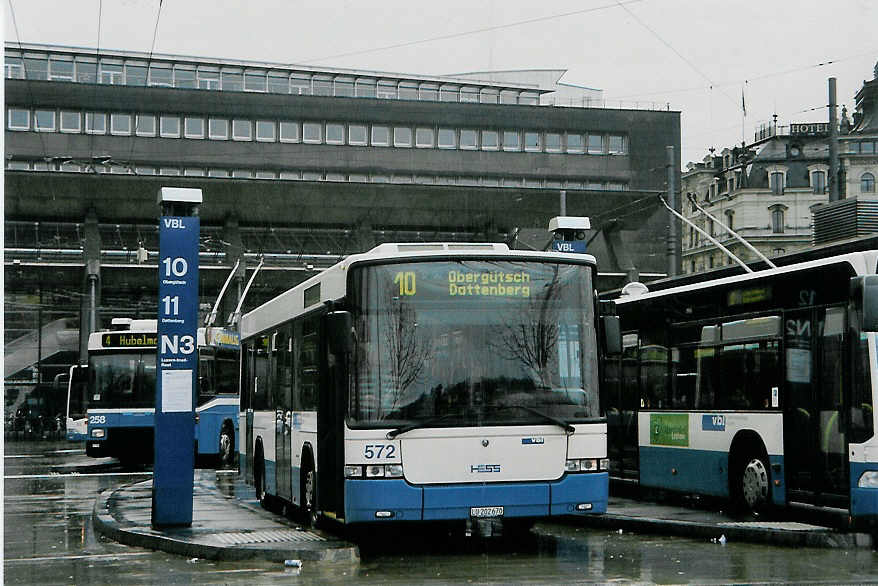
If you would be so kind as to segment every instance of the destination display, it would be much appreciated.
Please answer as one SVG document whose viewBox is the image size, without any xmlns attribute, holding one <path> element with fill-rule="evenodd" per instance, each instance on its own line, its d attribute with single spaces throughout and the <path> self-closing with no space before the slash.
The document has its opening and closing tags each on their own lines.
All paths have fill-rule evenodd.
<svg viewBox="0 0 878 586">
<path fill-rule="evenodd" d="M 513 263 L 504 263 L 502 267 L 486 262 L 465 263 L 417 263 L 384 267 L 380 270 L 381 280 L 387 279 L 391 282 L 382 287 L 388 297 L 402 299 L 406 298 L 423 300 L 468 299 L 529 299 L 533 296 L 537 286 L 543 287 L 552 282 L 560 284 L 567 279 L 559 277 L 569 271 L 569 266 L 559 273 L 557 265 L 527 265 L 520 268 Z"/>
<path fill-rule="evenodd" d="M 101 346 L 107 348 L 156 348 L 158 338 L 156 333 L 140 333 L 116 332 L 114 333 L 105 333 L 101 335 Z"/>
</svg>

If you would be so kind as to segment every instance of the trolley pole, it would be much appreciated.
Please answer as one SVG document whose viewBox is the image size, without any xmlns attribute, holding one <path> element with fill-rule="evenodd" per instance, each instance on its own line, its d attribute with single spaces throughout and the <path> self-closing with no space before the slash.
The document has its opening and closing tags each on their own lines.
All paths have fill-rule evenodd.
<svg viewBox="0 0 878 586">
<path fill-rule="evenodd" d="M 200 230 L 199 208 L 202 201 L 201 189 L 160 188 L 158 199 L 162 214 L 159 220 L 158 315 L 158 333 L 154 442 L 154 465 L 151 521 L 153 527 L 192 526 L 193 509 L 195 404 L 198 361 L 197 351 L 199 258 L 198 249 Z"/>
</svg>

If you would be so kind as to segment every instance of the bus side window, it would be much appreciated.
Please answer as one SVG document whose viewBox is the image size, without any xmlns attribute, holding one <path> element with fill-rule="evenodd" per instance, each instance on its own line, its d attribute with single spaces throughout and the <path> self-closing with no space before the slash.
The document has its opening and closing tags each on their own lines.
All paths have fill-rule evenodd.
<svg viewBox="0 0 878 586">
<path fill-rule="evenodd" d="M 302 340 L 298 345 L 297 370 L 297 375 L 296 379 L 298 399 L 298 409 L 305 411 L 317 410 L 317 404 L 319 384 L 319 360 L 320 356 L 319 333 L 319 317 L 309 317 L 301 323 L 300 330 L 297 330 L 297 341 Z"/>
<path fill-rule="evenodd" d="M 253 342 L 242 343 L 241 352 L 241 368 L 239 385 L 240 385 L 240 408 L 243 413 L 251 407 L 251 403 L 253 387 Z"/>
<path fill-rule="evenodd" d="M 254 350 L 253 364 L 252 400 L 251 407 L 254 411 L 269 409 L 269 392 L 270 388 L 269 365 L 269 353 L 270 337 L 266 335 L 257 338 Z"/>
<path fill-rule="evenodd" d="M 200 397 L 205 398 L 212 396 L 214 392 L 213 380 L 215 375 L 214 370 L 215 361 L 212 351 L 208 349 L 203 349 L 199 351 L 199 369 L 198 373 L 199 385 L 199 393 Z"/>
</svg>

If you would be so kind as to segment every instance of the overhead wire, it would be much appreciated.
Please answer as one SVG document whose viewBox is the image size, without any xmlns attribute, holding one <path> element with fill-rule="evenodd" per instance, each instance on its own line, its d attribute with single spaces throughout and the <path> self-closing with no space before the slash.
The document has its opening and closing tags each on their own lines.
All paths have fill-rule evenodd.
<svg viewBox="0 0 878 586">
<path fill-rule="evenodd" d="M 16 36 L 17 45 L 22 56 L 22 70 L 24 75 L 25 89 L 32 104 L 36 102 L 33 94 L 31 84 L 31 80 L 28 75 L 27 61 L 24 58 L 24 52 L 12 0 L 8 0 L 11 17 Z M 48 153 L 48 149 L 42 132 L 37 131 L 43 158 L 48 167 L 52 162 Z M 49 181 L 49 189 L 51 193 L 53 201 L 57 200 L 53 183 Z M 36 112 L 35 110 L 33 123 L 36 130 Z M 49 65 L 47 60 L 47 75 Z"/>
<path fill-rule="evenodd" d="M 93 103 L 97 103 L 98 86 L 101 80 L 100 53 L 101 30 L 102 22 L 102 0 L 99 0 L 99 6 L 97 28 L 97 38 L 95 52 L 95 74 L 96 78 L 94 82 Z M 89 144 L 89 158 L 94 160 L 94 146 L 95 134 L 93 131 L 89 137 L 88 146 Z M 87 111 L 83 122 L 86 132 L 88 132 L 88 113 Z M 109 120 L 105 118 L 105 124 L 110 124 Z M 97 173 L 97 169 L 93 167 L 94 172 Z"/>
<path fill-rule="evenodd" d="M 149 87 L 149 80 L 151 64 L 155 48 L 161 13 L 163 5 L 163 0 L 159 0 L 152 39 L 147 61 L 146 70 L 146 86 Z M 131 148 L 128 158 L 132 172 L 136 173 L 133 160 L 134 156 L 135 148 L 137 144 L 137 114 L 134 112 L 132 123 Z"/>
<path fill-rule="evenodd" d="M 878 47 L 870 51 L 833 59 L 818 63 L 779 71 L 769 72 L 764 74 L 707 85 L 690 86 L 685 88 L 676 88 L 633 94 L 629 94 L 618 96 L 612 96 L 605 100 L 620 100 L 678 93 L 683 93 L 702 90 L 709 89 L 711 85 L 716 88 L 736 86 L 742 84 L 787 75 L 789 74 L 827 66 L 837 64 L 841 62 L 869 55 L 873 55 L 878 51 Z"/>
<path fill-rule="evenodd" d="M 644 1 L 645 0 L 627 0 L 583 9 L 528 19 L 475 29 L 398 43 L 343 53 L 314 58 L 305 59 L 296 63 L 291 63 L 286 66 L 300 65 L 330 60 L 345 57 L 356 56 L 388 50 L 408 47 L 438 41 L 447 40 L 489 32 L 522 26 L 539 22 L 559 19 L 571 16 L 590 13 Z"/>
</svg>

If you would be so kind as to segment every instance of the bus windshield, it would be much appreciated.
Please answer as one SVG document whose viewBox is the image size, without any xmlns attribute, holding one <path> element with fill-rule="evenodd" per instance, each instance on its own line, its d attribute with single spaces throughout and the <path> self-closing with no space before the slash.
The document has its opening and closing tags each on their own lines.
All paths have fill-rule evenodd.
<svg viewBox="0 0 878 586">
<path fill-rule="evenodd" d="M 153 407 L 155 402 L 156 368 L 156 357 L 154 348 L 143 352 L 132 352 L 105 354 L 94 354 L 89 357 L 89 371 L 91 395 L 89 406 L 96 408 L 129 407 Z"/>
<path fill-rule="evenodd" d="M 596 343 L 591 268 L 585 265 L 537 262 L 482 260 L 446 260 L 354 268 L 351 277 L 353 310 L 357 340 L 348 409 L 349 425 L 365 427 L 409 426 L 421 422 L 443 426 L 546 424 L 550 417 L 564 422 L 588 420 L 600 417 Z"/>
</svg>

